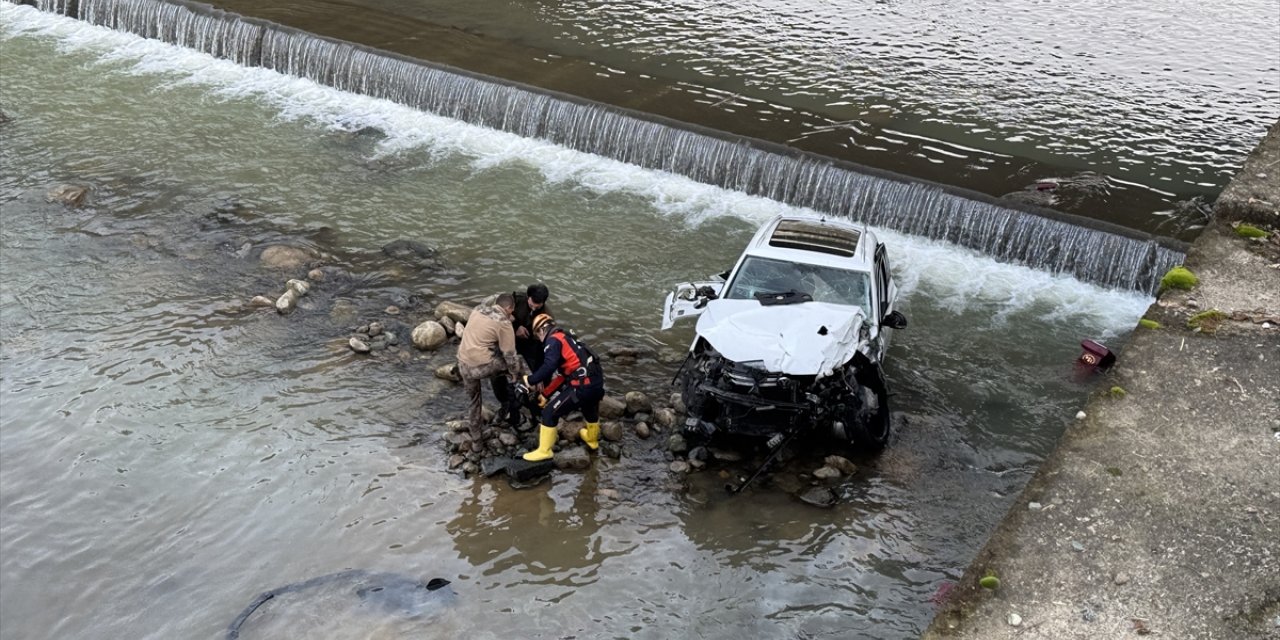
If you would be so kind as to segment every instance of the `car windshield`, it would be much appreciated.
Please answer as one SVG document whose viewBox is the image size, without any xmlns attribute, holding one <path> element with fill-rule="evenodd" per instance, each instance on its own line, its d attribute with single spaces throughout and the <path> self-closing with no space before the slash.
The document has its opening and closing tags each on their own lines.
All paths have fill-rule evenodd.
<svg viewBox="0 0 1280 640">
<path fill-rule="evenodd" d="M 809 294 L 814 301 L 845 305 L 856 305 L 865 310 L 870 308 L 868 294 L 869 290 L 867 273 L 817 265 L 794 263 L 748 255 L 723 297 L 730 299 L 753 299 L 757 293 L 781 293 L 792 291 Z"/>
</svg>

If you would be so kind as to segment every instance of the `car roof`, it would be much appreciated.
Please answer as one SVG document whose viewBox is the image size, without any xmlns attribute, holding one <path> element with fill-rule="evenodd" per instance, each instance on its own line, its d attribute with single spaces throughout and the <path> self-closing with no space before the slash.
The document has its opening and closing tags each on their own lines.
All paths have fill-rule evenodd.
<svg viewBox="0 0 1280 640">
<path fill-rule="evenodd" d="M 872 257 L 877 241 L 874 235 L 863 225 L 852 222 L 846 219 L 812 216 L 778 215 L 760 228 L 747 246 L 745 254 L 792 262 L 823 265 L 869 272 L 872 267 Z"/>
</svg>

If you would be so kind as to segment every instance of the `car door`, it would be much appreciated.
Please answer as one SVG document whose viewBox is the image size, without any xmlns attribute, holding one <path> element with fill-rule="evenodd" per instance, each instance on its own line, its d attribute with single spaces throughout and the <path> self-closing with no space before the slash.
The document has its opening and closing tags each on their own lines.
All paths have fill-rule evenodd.
<svg viewBox="0 0 1280 640">
<path fill-rule="evenodd" d="M 676 286 L 674 290 L 668 294 L 664 303 L 663 312 L 662 330 L 668 329 L 680 318 L 698 316 L 705 310 L 707 303 L 719 297 L 726 282 L 722 277 L 714 280 L 682 283 Z"/>
<path fill-rule="evenodd" d="M 882 322 L 895 308 L 898 291 L 896 284 L 893 280 L 888 261 L 886 246 L 882 243 L 878 243 L 874 255 L 874 273 L 876 301 L 874 302 L 873 339 L 877 360 L 882 361 L 889 345 L 891 334 L 888 327 L 882 326 Z"/>
</svg>

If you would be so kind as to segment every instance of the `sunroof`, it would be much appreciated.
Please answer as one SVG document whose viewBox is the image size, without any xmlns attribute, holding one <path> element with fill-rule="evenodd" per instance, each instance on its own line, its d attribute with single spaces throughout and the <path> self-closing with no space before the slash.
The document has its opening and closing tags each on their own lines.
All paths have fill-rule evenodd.
<svg viewBox="0 0 1280 640">
<path fill-rule="evenodd" d="M 770 246 L 814 251 L 849 257 L 855 255 L 861 233 L 856 230 L 838 227 L 833 227 L 804 221 L 784 220 L 779 223 L 769 240 Z"/>
</svg>

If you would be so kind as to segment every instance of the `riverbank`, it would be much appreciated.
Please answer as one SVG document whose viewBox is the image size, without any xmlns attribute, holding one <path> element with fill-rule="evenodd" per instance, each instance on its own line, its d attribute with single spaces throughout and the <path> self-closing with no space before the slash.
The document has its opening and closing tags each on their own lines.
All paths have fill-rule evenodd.
<svg viewBox="0 0 1280 640">
<path fill-rule="evenodd" d="M 1126 345 L 1102 390 L 1094 395 L 980 552 L 925 633 L 923 638 L 1120 638 L 1151 634 L 1167 638 L 1280 638 L 1280 321 L 1280 245 L 1275 236 L 1280 216 L 1280 122 L 1273 127 L 1216 204 L 1216 217 L 1194 244 L 1185 264 L 1200 280 L 1193 289 L 1165 291 L 1147 313 L 1146 320 Z M 1245 238 L 1241 221 L 1271 232 L 1269 238 Z M 992 590 L 978 584 L 990 575 L 999 581 Z"/>
</svg>

